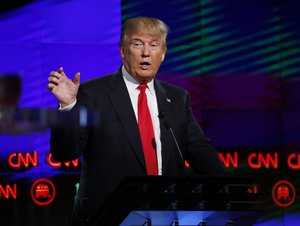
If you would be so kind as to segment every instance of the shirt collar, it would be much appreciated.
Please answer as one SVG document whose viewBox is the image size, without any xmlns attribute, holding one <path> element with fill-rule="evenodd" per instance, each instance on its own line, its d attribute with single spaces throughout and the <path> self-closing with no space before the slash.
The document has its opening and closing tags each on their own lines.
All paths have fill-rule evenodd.
<svg viewBox="0 0 300 226">
<path fill-rule="evenodd" d="M 122 72 L 123 78 L 127 87 L 130 91 L 135 89 L 139 89 L 137 87 L 139 86 L 139 82 L 134 79 L 126 70 L 123 64 L 122 68 Z M 150 92 L 150 94 L 151 94 L 155 93 L 154 86 L 154 79 L 151 80 L 151 81 L 147 83 L 148 88 Z"/>
</svg>

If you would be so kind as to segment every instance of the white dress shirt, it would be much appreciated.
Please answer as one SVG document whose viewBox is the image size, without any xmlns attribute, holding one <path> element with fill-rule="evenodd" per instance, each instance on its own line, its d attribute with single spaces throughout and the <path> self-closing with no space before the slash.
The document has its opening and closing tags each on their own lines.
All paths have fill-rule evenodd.
<svg viewBox="0 0 300 226">
<path fill-rule="evenodd" d="M 156 144 L 156 149 L 158 168 L 158 175 L 162 175 L 162 157 L 161 150 L 160 129 L 160 124 L 158 115 L 159 115 L 157 102 L 156 95 L 154 87 L 154 80 L 151 80 L 148 84 L 147 82 L 148 88 L 146 89 L 147 101 L 149 110 L 151 115 L 153 126 Z M 137 121 L 138 121 L 138 97 L 140 90 L 138 89 L 139 83 L 139 82 L 134 79 L 126 70 L 124 66 L 122 66 L 122 73 L 131 101 Z"/>
</svg>

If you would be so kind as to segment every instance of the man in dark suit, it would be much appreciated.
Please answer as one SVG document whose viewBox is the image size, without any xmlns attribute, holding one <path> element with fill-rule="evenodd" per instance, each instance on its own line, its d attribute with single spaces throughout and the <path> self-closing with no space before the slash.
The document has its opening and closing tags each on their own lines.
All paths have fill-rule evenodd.
<svg viewBox="0 0 300 226">
<path fill-rule="evenodd" d="M 80 84 L 80 73 L 76 74 L 73 80 L 68 79 L 62 68 L 50 73 L 48 88 L 57 98 L 60 104 L 60 110 L 73 110 L 81 106 L 98 110 L 101 118 L 99 125 L 94 127 L 60 128 L 52 129 L 51 138 L 51 153 L 56 160 L 63 161 L 69 161 L 82 155 L 82 163 L 80 185 L 76 199 L 72 226 L 79 225 L 89 225 L 99 207 L 124 178 L 130 176 L 163 175 L 184 175 L 183 159 L 187 160 L 197 174 L 206 175 L 216 175 L 224 172 L 216 151 L 210 142 L 204 135 L 191 110 L 189 94 L 183 89 L 158 81 L 155 77 L 167 51 L 166 42 L 168 28 L 163 22 L 154 18 L 138 17 L 129 20 L 123 25 L 120 43 L 120 52 L 123 64 L 115 73 Z"/>
</svg>

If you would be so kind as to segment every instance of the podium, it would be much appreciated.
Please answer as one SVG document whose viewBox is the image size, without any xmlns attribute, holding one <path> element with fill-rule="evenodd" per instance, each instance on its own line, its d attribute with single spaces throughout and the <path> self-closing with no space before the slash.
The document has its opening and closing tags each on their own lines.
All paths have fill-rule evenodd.
<svg viewBox="0 0 300 226">
<path fill-rule="evenodd" d="M 143 225 L 147 226 L 178 225 L 200 225 L 207 226 L 211 225 L 216 226 L 235 226 L 233 225 L 244 226 L 253 225 L 261 214 L 260 207 L 262 203 L 259 200 L 259 186 L 256 182 L 256 178 L 252 177 L 203 177 L 196 176 L 176 177 L 154 176 L 146 177 L 129 177 L 125 179 L 113 193 L 110 198 L 105 204 L 99 213 L 95 226 L 106 225 L 119 225 L 124 226 Z"/>
</svg>

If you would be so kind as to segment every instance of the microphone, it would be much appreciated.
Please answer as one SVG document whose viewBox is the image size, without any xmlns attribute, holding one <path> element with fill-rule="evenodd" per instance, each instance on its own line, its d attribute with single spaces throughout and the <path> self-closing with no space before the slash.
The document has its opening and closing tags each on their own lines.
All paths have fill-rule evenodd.
<svg viewBox="0 0 300 226">
<path fill-rule="evenodd" d="M 166 112 L 163 111 L 159 112 L 159 113 L 158 117 L 163 120 L 163 123 L 166 129 L 170 131 L 171 135 L 176 146 L 177 151 L 182 161 L 184 167 L 185 169 L 185 161 L 182 154 L 181 150 L 178 144 L 177 140 L 175 136 L 172 128 L 169 122 L 165 118 L 165 113 Z"/>
<path fill-rule="evenodd" d="M 164 119 L 165 115 L 165 113 L 166 112 L 162 111 L 158 113 L 160 114 L 157 116 L 161 119 Z"/>
<path fill-rule="evenodd" d="M 167 127 L 165 128 L 169 130 L 171 134 L 177 150 L 179 155 L 180 155 L 181 160 L 182 160 L 184 166 L 185 159 L 184 161 L 184 159 L 180 148 L 178 144 L 177 140 L 175 136 L 172 128 L 170 124 L 167 120 L 164 120 L 164 126 Z"/>
</svg>

